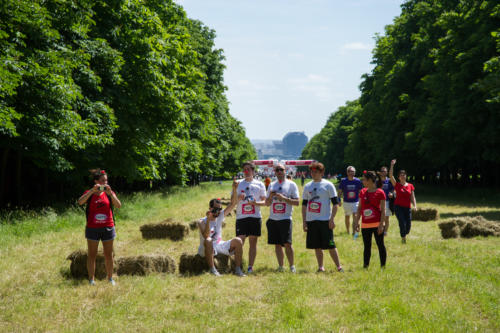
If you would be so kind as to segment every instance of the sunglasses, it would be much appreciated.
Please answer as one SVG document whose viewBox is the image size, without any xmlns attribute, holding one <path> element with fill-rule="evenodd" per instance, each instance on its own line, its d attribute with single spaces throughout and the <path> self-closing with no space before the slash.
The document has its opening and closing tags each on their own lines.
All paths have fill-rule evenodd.
<svg viewBox="0 0 500 333">
<path fill-rule="evenodd" d="M 275 169 L 276 172 L 284 171 L 284 169 L 280 168 Z"/>
</svg>

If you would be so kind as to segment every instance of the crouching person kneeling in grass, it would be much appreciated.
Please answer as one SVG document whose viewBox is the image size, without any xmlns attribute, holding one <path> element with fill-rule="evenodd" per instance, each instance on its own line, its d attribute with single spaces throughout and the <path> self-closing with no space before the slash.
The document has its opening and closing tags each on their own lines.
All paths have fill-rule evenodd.
<svg viewBox="0 0 500 333">
<path fill-rule="evenodd" d="M 241 269 L 243 247 L 243 243 L 241 239 L 237 237 L 227 241 L 222 241 L 222 224 L 225 218 L 235 207 L 237 199 L 237 193 L 236 189 L 238 184 L 235 180 L 233 183 L 233 193 L 231 199 L 231 203 L 223 210 L 219 199 L 212 199 L 209 203 L 209 210 L 206 214 L 205 218 L 200 219 L 198 225 L 200 233 L 200 243 L 198 253 L 200 256 L 205 257 L 211 273 L 216 276 L 221 276 L 214 265 L 214 256 L 220 253 L 228 256 L 234 254 L 235 258 L 235 274 L 238 276 L 245 276 Z"/>
</svg>

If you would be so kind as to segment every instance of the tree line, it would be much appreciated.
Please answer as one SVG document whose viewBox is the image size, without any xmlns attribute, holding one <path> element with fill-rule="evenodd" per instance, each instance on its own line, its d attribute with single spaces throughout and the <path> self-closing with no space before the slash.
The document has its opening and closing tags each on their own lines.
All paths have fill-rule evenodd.
<svg viewBox="0 0 500 333">
<path fill-rule="evenodd" d="M 331 115 L 322 131 L 314 136 L 302 152 L 302 158 L 313 158 L 324 162 L 330 172 L 344 172 L 346 166 L 351 164 L 363 169 L 372 169 L 388 164 L 392 158 L 398 157 L 398 167 L 406 169 L 415 181 L 446 184 L 459 183 L 463 184 L 474 183 L 500 186 L 500 78 L 500 4 L 496 1 L 450 0 L 445 1 L 429 0 L 408 0 L 402 6 L 401 15 L 385 28 L 385 34 L 377 36 L 372 58 L 373 70 L 362 77 L 361 95 L 358 100 L 348 102 Z"/>
<path fill-rule="evenodd" d="M 182 7 L 169 0 L 85 0 L 71 1 L 49 0 L 7 0 L 0 3 L 0 205 L 19 205 L 69 197 L 73 199 L 88 183 L 88 169 L 95 167 L 107 169 L 112 183 L 123 189 L 143 189 L 153 184 L 184 184 L 197 179 L 201 174 L 214 177 L 226 177 L 237 171 L 242 161 L 257 157 L 240 122 L 230 115 L 223 78 L 223 51 L 214 46 L 215 32 L 199 21 L 188 18 Z"/>
</svg>

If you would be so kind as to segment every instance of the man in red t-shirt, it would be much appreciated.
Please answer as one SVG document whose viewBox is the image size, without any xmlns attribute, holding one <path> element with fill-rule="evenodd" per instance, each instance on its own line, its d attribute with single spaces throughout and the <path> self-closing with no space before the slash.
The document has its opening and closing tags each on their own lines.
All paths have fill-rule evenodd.
<svg viewBox="0 0 500 333">
<path fill-rule="evenodd" d="M 394 187 L 396 196 L 394 210 L 399 224 L 402 243 L 406 243 L 406 237 L 409 233 L 411 228 L 411 206 L 412 204 L 416 210 L 417 206 L 414 189 L 415 190 L 414 186 L 406 181 L 407 175 L 405 170 L 400 170 L 398 174 L 399 182 L 396 181 L 393 174 L 394 165 L 396 164 L 396 159 L 392 159 L 389 172 L 389 177 L 391 182 Z"/>
<path fill-rule="evenodd" d="M 113 285 L 115 285 L 112 275 L 113 273 L 113 241 L 116 236 L 114 224 L 114 219 L 112 207 L 121 208 L 121 203 L 109 185 L 106 172 L 103 170 L 97 169 L 91 171 L 91 176 L 94 181 L 94 186 L 85 192 L 78 200 L 79 205 L 87 204 L 86 210 L 87 216 L 87 220 L 85 233 L 86 235 L 88 248 L 87 265 L 89 280 L 90 285 L 95 285 L 95 267 L 99 241 L 102 241 L 103 246 L 103 250 L 108 281 Z"/>
</svg>

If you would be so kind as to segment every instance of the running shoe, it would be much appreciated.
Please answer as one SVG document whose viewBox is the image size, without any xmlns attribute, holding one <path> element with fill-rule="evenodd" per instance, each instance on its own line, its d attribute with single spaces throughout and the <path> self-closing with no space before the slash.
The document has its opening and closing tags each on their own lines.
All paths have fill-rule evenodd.
<svg viewBox="0 0 500 333">
<path fill-rule="evenodd" d="M 242 271 L 240 267 L 236 267 L 234 274 L 237 276 L 241 277 L 245 277 L 246 276 Z"/>
<path fill-rule="evenodd" d="M 96 284 L 94 279 L 90 280 L 89 281 L 89 285 L 91 286 L 95 286 Z"/>
<path fill-rule="evenodd" d="M 325 268 L 323 267 L 319 267 L 317 271 L 317 273 L 320 273 L 325 272 Z"/>
<path fill-rule="evenodd" d="M 277 270 L 277 272 L 284 272 L 284 267 L 283 266 L 279 266 Z"/>
<path fill-rule="evenodd" d="M 116 285 L 116 283 L 114 279 L 112 278 L 111 278 L 108 280 L 111 285 L 114 286 Z"/>
<path fill-rule="evenodd" d="M 210 270 L 210 274 L 215 276 L 217 277 L 222 275 L 217 271 L 217 269 L 215 267 L 212 267 Z"/>
<path fill-rule="evenodd" d="M 292 273 L 296 273 L 297 272 L 295 266 L 290 266 L 290 272 Z"/>
<path fill-rule="evenodd" d="M 402 244 L 406 244 L 406 238 L 402 238 Z"/>
<path fill-rule="evenodd" d="M 247 273 L 247 274 L 251 274 L 255 271 L 253 271 L 253 267 L 252 266 L 248 266 Z"/>
<path fill-rule="evenodd" d="M 341 267 L 337 267 L 338 272 L 343 273 L 344 273 L 344 271 L 342 267 L 340 266 Z"/>
</svg>

